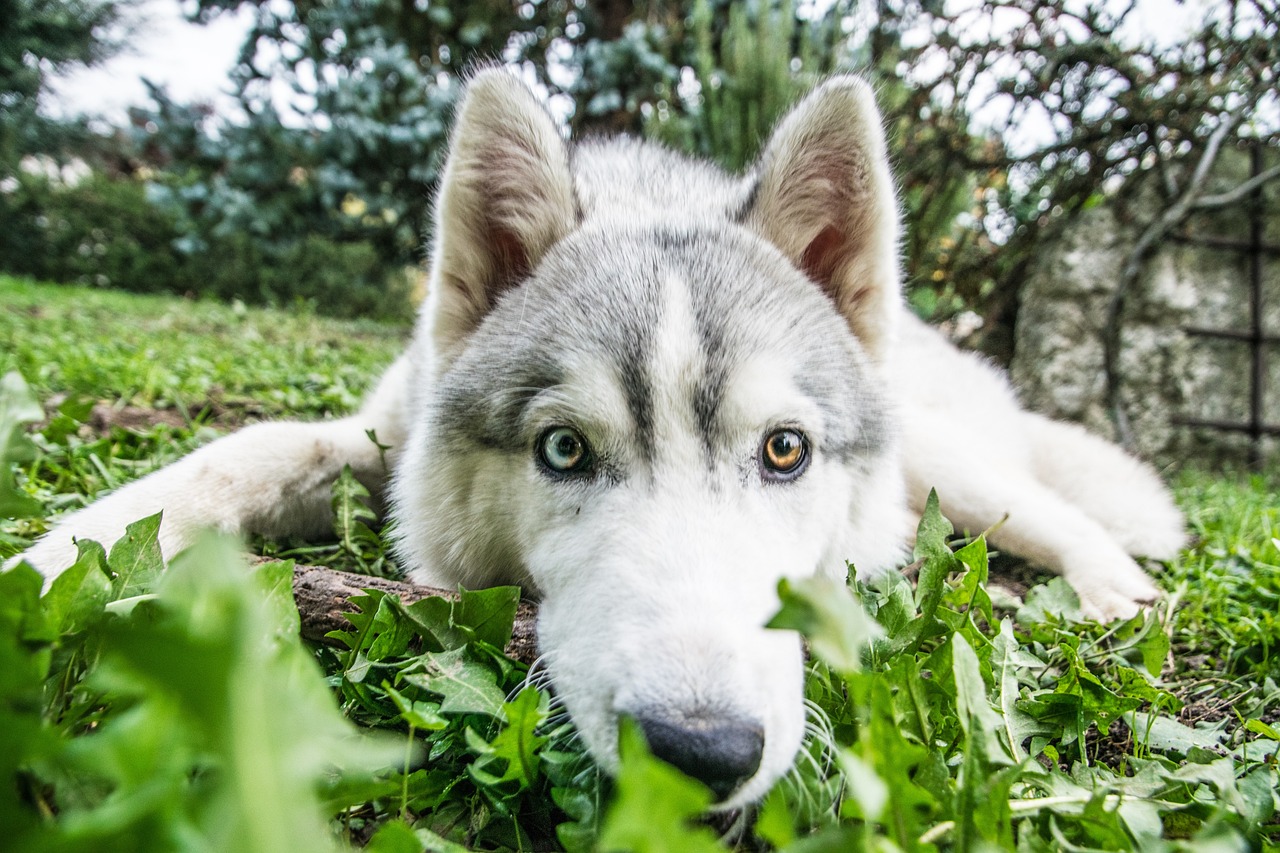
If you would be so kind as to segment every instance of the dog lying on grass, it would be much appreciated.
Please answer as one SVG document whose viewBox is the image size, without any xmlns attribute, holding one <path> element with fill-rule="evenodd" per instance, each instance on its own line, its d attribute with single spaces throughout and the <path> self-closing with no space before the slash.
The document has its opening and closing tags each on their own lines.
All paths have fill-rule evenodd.
<svg viewBox="0 0 1280 853">
<path fill-rule="evenodd" d="M 541 102 L 513 75 L 491 68 L 471 78 L 458 113 L 437 210 L 429 294 L 413 341 L 356 416 L 324 423 L 263 423 L 227 436 L 65 518 L 22 557 L 51 577 L 74 561 L 73 535 L 113 542 L 131 521 L 164 510 L 160 546 L 171 555 L 204 527 L 274 536 L 321 536 L 331 528 L 330 486 L 346 464 L 373 491 L 388 495 L 397 526 L 399 559 L 411 578 L 440 587 L 518 584 L 540 599 L 539 634 L 554 684 L 594 756 L 607 768 L 616 762 L 618 719 L 633 716 L 656 754 L 707 784 L 726 807 L 759 799 L 793 762 L 803 734 L 803 652 L 795 633 L 762 628 L 776 609 L 778 580 L 824 573 L 843 578 L 849 560 L 865 578 L 897 568 L 931 486 L 953 522 L 976 533 L 1003 519 L 991 542 L 1064 575 L 1096 618 L 1126 617 L 1158 592 L 1130 554 L 1171 557 L 1183 542 L 1182 519 L 1153 471 L 1097 437 L 1021 410 L 1003 376 L 915 320 L 900 301 L 897 210 L 878 113 L 868 86 L 848 76 L 823 83 L 780 122 L 755 168 L 739 177 L 652 145 L 625 139 L 567 144 Z"/>
</svg>

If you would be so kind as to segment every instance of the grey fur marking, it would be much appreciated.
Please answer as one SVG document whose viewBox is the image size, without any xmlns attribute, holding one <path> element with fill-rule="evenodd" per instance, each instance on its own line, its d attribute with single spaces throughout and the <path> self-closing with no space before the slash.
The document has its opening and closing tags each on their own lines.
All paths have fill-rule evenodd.
<svg viewBox="0 0 1280 853">
<path fill-rule="evenodd" d="M 574 380 L 552 353 L 567 353 L 612 364 L 625 397 L 634 432 L 633 447 L 644 464 L 654 461 L 655 384 L 671 379 L 650 375 L 656 331 L 664 323 L 663 282 L 671 277 L 686 284 L 704 365 L 687 400 L 710 468 L 725 451 L 720 405 L 736 366 L 768 346 L 784 351 L 800 371 L 794 380 L 824 412 L 826 441 L 820 450 L 844 462 L 879 454 L 887 418 L 860 348 L 828 297 L 777 253 L 730 219 L 751 193 L 726 192 L 735 182 L 719 171 L 659 149 L 625 141 L 591 144 L 575 149 L 575 196 L 583 201 L 586 223 L 550 250 L 528 279 L 505 294 L 441 382 L 442 412 L 439 422 L 455 433 L 452 438 L 514 453 L 528 453 L 534 437 L 522 432 L 523 414 L 538 392 Z M 657 225 L 627 225 L 621 199 L 642 207 L 663 205 L 672 191 L 695 204 L 665 211 Z M 609 163 L 609 186 L 593 186 L 598 159 Z M 618 163 L 636 164 L 619 179 Z M 706 185 L 707 192 L 690 191 L 689 183 Z"/>
</svg>

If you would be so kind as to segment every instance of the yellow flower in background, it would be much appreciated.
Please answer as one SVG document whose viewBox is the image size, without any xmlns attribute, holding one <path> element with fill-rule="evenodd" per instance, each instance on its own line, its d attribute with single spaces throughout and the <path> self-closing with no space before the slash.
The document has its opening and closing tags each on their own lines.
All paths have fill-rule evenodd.
<svg viewBox="0 0 1280 853">
<path fill-rule="evenodd" d="M 340 206 L 341 212 L 348 217 L 356 218 L 362 216 L 367 210 L 367 205 L 365 201 L 357 197 L 352 194 L 348 193 L 344 198 Z"/>
</svg>

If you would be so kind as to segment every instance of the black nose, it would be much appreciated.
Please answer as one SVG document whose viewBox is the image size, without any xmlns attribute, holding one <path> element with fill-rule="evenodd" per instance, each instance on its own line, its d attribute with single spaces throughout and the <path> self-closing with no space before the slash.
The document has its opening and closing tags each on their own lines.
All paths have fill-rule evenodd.
<svg viewBox="0 0 1280 853">
<path fill-rule="evenodd" d="M 755 774 L 759 767 L 763 753 L 764 737 L 762 728 L 757 724 L 733 718 L 712 718 L 701 716 L 676 716 L 662 714 L 638 714 L 637 718 L 653 754 L 709 787 L 719 801 L 726 799 L 740 784 Z"/>
</svg>

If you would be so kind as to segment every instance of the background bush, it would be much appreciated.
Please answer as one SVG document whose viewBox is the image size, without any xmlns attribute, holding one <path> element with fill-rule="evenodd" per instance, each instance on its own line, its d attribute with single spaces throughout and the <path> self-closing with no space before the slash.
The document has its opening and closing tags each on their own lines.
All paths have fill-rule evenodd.
<svg viewBox="0 0 1280 853">
<path fill-rule="evenodd" d="M 0 215 L 9 227 L 0 230 L 0 266 L 11 272 L 47 280 L 120 287 L 142 291 L 183 291 L 191 285 L 190 264 L 171 249 L 179 234 L 174 220 L 148 201 L 143 183 L 95 174 L 76 186 L 61 185 L 39 175 L 22 174 L 12 192 L 0 194 Z"/>
<path fill-rule="evenodd" d="M 1275 0 L 1231 0 L 1202 6 L 1180 43 L 1158 43 L 1140 34 L 1134 5 L 1096 0 L 988 0 L 960 6 L 910 0 L 818 4 L 802 0 L 644 2 L 533 0 L 487 3 L 441 0 L 421 5 L 388 0 L 199 0 L 184 7 L 199 21 L 251 6 L 255 19 L 229 77 L 239 109 L 221 116 L 207 105 L 177 103 L 158 87 L 125 127 L 104 129 L 79 122 L 53 130 L 31 106 L 48 71 L 110 53 L 109 29 L 130 0 L 5 0 L 22 39 L 0 39 L 0 187 L 19 181 L 24 157 L 80 158 L 105 175 L 143 182 L 175 231 L 168 243 L 139 241 L 139 249 L 174 257 L 130 261 L 143 273 L 157 264 L 197 263 L 201 273 L 171 280 L 168 289 L 280 302 L 300 295 L 333 314 L 382 309 L 398 299 L 405 267 L 421 263 L 452 108 L 465 70 L 478 61 L 503 60 L 548 94 L 553 111 L 576 133 L 623 132 L 648 135 L 736 169 L 750 163 L 776 116 L 825 74 L 853 70 L 873 80 L 886 116 L 907 228 L 904 256 L 909 297 L 920 314 L 942 320 L 968 308 L 982 319 L 974 344 L 1007 358 L 1027 267 L 1047 236 L 1087 205 L 1155 186 L 1154 200 L 1128 208 L 1154 221 L 1179 209 L 1208 147 L 1245 143 L 1278 146 L 1276 82 L 1280 77 L 1280 7 Z M 21 242 L 5 250 L 8 256 L 57 271 L 71 259 L 29 259 Z M 119 220 L 134 221 L 136 194 L 123 189 Z M 14 226 L 11 241 L 31 232 L 31 222 Z"/>
<path fill-rule="evenodd" d="M 95 172 L 80 183 L 64 184 L 41 175 L 21 174 L 8 193 L 0 193 L 0 219 L 9 226 L 0 230 L 0 270 L 44 280 L 109 287 L 132 291 L 236 299 L 256 304 L 281 305 L 301 300 L 329 315 L 402 317 L 408 310 L 408 276 L 386 263 L 369 242 L 340 242 L 307 233 L 285 243 L 265 243 L 249 233 L 214 234 L 184 252 L 190 241 L 173 209 L 154 202 L 154 188 L 138 179 Z"/>
</svg>

